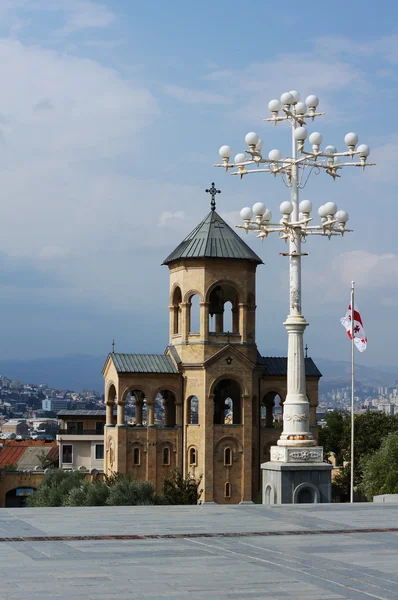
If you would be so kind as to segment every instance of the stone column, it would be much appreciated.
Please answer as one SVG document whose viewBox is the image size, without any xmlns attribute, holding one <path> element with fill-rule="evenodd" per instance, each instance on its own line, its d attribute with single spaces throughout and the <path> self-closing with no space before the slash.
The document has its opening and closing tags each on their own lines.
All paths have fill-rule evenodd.
<svg viewBox="0 0 398 600">
<path fill-rule="evenodd" d="M 252 502 L 252 438 L 253 434 L 252 419 L 252 404 L 250 400 L 250 396 L 247 394 L 242 394 L 242 412 L 243 434 L 243 450 L 242 459 L 243 463 L 242 476 L 242 502 Z"/>
<path fill-rule="evenodd" d="M 203 482 L 203 502 L 214 502 L 213 478 L 214 444 L 213 434 L 214 394 L 209 394 L 205 409 L 205 416 L 203 432 L 204 437 L 203 444 L 204 475 Z"/>
<path fill-rule="evenodd" d="M 135 398 L 135 419 L 136 425 L 142 426 L 142 414 L 143 400 L 141 399 Z"/>
<path fill-rule="evenodd" d="M 150 400 L 146 399 L 147 411 L 147 425 L 150 426 L 154 426 L 154 412 L 155 400 Z"/>
<path fill-rule="evenodd" d="M 121 427 L 125 426 L 125 408 L 126 402 L 118 402 L 117 405 L 117 427 Z"/>
<path fill-rule="evenodd" d="M 239 325 L 240 327 L 239 320 L 239 308 L 238 306 L 234 306 L 232 310 L 232 332 L 235 333 L 239 333 Z"/>
<path fill-rule="evenodd" d="M 175 402 L 176 414 L 176 425 L 178 426 L 182 426 L 183 422 L 182 407 L 182 400 L 177 400 L 176 398 Z"/>
<path fill-rule="evenodd" d="M 174 334 L 174 309 L 175 309 L 174 305 L 169 305 L 170 320 L 169 323 L 169 337 L 171 343 L 172 339 L 172 338 Z"/>
<path fill-rule="evenodd" d="M 202 340 L 207 341 L 209 340 L 209 308 L 210 304 L 207 302 L 200 302 L 200 332 Z"/>
<path fill-rule="evenodd" d="M 111 403 L 107 403 L 106 406 L 106 426 L 109 427 L 113 426 L 113 411 L 114 403 L 110 404 Z"/>
<path fill-rule="evenodd" d="M 169 398 L 163 398 L 162 401 L 163 406 L 164 410 L 164 424 L 165 426 L 169 426 L 170 424 L 170 419 L 169 402 L 170 402 Z"/>
<path fill-rule="evenodd" d="M 223 331 L 223 316 L 224 318 L 223 312 L 221 313 L 216 313 L 215 316 L 215 332 L 218 333 L 222 333 Z"/>
<path fill-rule="evenodd" d="M 239 307 L 239 332 L 241 336 L 241 341 L 243 342 L 247 342 L 247 319 L 248 305 L 240 302 Z"/>
<path fill-rule="evenodd" d="M 187 342 L 190 328 L 190 312 L 191 304 L 190 302 L 186 302 L 181 304 L 182 314 L 182 321 L 181 328 L 182 338 L 182 342 Z"/>
<path fill-rule="evenodd" d="M 273 398 L 272 400 L 267 402 L 265 406 L 266 406 L 266 419 L 265 426 L 268 427 L 272 427 L 274 426 L 273 419 L 273 409 L 275 405 L 275 402 Z"/>
</svg>

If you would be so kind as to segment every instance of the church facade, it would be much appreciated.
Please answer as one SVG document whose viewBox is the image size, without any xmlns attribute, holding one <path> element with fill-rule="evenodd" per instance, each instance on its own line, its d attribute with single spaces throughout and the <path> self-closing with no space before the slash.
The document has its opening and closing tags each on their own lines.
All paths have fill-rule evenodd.
<svg viewBox="0 0 398 600">
<path fill-rule="evenodd" d="M 281 430 L 274 421 L 275 400 L 280 400 L 282 413 L 286 390 L 287 358 L 262 357 L 256 346 L 256 269 L 263 262 L 216 212 L 213 203 L 211 212 L 164 261 L 170 272 L 170 321 L 169 344 L 162 355 L 109 353 L 104 366 L 106 418 L 104 464 L 105 473 L 119 472 L 128 473 L 134 478 L 152 481 L 160 494 L 164 480 L 176 466 L 186 475 L 203 476 L 201 501 L 221 503 L 238 503 L 253 500 L 259 494 L 261 484 L 260 465 L 269 459 L 269 449 L 279 438 Z M 311 358 L 306 358 L 306 377 L 311 426 L 315 435 L 320 373 Z M 135 415 L 133 422 L 126 423 L 126 406 L 133 403 Z"/>
</svg>

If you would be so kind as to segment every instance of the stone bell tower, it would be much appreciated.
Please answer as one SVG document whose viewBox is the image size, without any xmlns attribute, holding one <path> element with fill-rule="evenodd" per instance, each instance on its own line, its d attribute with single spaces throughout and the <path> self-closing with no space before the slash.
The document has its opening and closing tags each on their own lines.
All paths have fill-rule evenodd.
<svg viewBox="0 0 398 600">
<path fill-rule="evenodd" d="M 164 261 L 170 271 L 170 331 L 169 350 L 178 363 L 183 373 L 184 421 L 183 425 L 184 471 L 203 475 L 204 501 L 237 502 L 252 499 L 252 448 L 253 414 L 252 405 L 256 373 L 261 374 L 261 368 L 257 369 L 257 350 L 255 336 L 256 284 L 256 267 L 263 262 L 229 226 L 215 210 L 215 196 L 217 192 L 213 184 L 209 191 L 212 196 L 211 211 L 203 220 L 177 247 Z"/>
<path fill-rule="evenodd" d="M 177 466 L 185 475 L 203 476 L 201 501 L 233 504 L 251 501 L 258 496 L 261 488 L 260 464 L 269 458 L 270 447 L 279 439 L 276 410 L 283 412 L 283 403 L 286 396 L 286 357 L 261 357 L 256 344 L 256 268 L 263 262 L 216 211 L 215 198 L 218 191 L 212 183 L 210 212 L 164 261 L 170 271 L 169 314 L 169 343 L 163 354 L 141 354 L 109 353 L 104 366 L 106 417 L 104 470 L 108 475 L 116 471 L 129 474 L 132 478 L 153 481 L 158 493 L 162 493 L 163 482 Z M 305 358 L 307 394 L 310 401 L 310 424 L 315 430 L 319 372 L 310 358 Z"/>
</svg>

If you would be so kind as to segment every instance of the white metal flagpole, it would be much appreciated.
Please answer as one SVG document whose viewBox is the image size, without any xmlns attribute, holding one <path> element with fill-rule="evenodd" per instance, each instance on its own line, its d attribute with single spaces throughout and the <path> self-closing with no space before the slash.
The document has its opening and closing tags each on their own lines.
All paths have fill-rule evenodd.
<svg viewBox="0 0 398 600">
<path fill-rule="evenodd" d="M 351 364 L 351 432 L 351 462 L 350 485 L 350 503 L 354 503 L 354 319 L 354 286 L 355 282 L 353 280 L 351 283 Z"/>
</svg>

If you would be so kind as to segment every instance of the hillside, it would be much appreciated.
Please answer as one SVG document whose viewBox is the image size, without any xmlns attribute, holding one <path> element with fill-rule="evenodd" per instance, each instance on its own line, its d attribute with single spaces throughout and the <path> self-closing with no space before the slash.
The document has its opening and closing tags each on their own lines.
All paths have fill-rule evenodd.
<svg viewBox="0 0 398 600">
<path fill-rule="evenodd" d="M 27 360 L 0 360 L 0 375 L 26 383 L 30 383 L 38 385 L 44 383 L 53 388 L 67 390 L 80 391 L 84 389 L 102 392 L 103 388 L 102 368 L 106 357 L 89 355 L 70 355 L 62 357 L 51 357 Z M 320 389 L 323 393 L 333 387 L 343 387 L 350 384 L 351 366 L 349 362 L 323 359 L 314 359 L 323 376 L 320 383 Z M 398 379 L 398 371 L 387 371 L 379 367 L 370 367 L 356 364 L 356 380 L 362 384 L 375 387 L 393 385 Z"/>
</svg>

